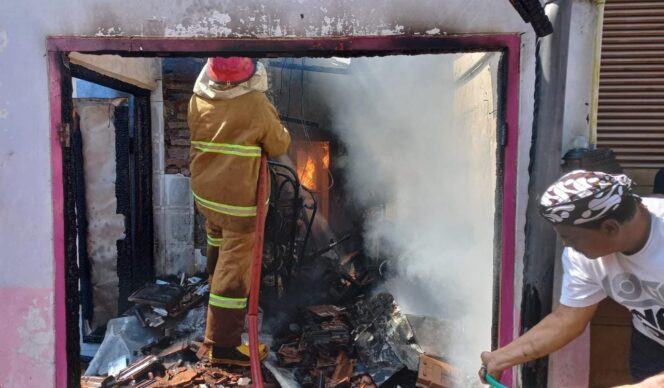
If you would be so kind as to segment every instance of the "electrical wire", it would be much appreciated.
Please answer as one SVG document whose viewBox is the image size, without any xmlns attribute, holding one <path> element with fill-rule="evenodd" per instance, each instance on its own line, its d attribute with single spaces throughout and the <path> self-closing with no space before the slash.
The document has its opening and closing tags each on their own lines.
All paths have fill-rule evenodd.
<svg viewBox="0 0 664 388">
<path fill-rule="evenodd" d="M 330 178 L 330 184 L 327 189 L 327 191 L 329 191 L 333 188 L 335 184 L 335 180 L 333 175 L 330 169 L 328 167 L 327 171 Z"/>
<path fill-rule="evenodd" d="M 292 68 L 289 67 L 289 72 L 288 87 L 287 91 L 288 91 L 287 99 L 286 112 L 286 116 L 289 117 L 290 117 L 290 105 L 291 95 L 291 91 L 292 81 L 291 83 L 292 77 Z"/>
<path fill-rule="evenodd" d="M 305 92 L 304 81 L 304 63 L 305 59 L 303 57 L 301 60 L 301 65 L 300 88 L 300 124 L 303 130 L 306 140 L 311 147 L 311 139 L 304 118 L 304 96 Z"/>
<path fill-rule="evenodd" d="M 279 98 L 279 104 L 281 104 L 281 100 L 283 89 L 283 77 L 284 63 L 282 59 L 282 65 L 280 69 L 279 80 L 279 94 L 278 92 Z"/>
</svg>

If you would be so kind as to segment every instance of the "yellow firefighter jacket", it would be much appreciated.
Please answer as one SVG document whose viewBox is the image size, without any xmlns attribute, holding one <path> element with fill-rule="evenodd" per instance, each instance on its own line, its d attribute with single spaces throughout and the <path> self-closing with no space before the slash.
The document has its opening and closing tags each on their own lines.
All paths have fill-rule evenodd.
<svg viewBox="0 0 664 388">
<path fill-rule="evenodd" d="M 291 140 L 287 129 L 280 122 L 277 111 L 264 94 L 268 86 L 264 67 L 259 62 L 257 72 L 249 81 L 227 90 L 221 90 L 208 76 L 204 67 L 196 82 L 193 95 L 189 104 L 188 123 L 191 133 L 190 169 L 193 195 L 199 209 L 213 226 L 239 232 L 251 232 L 255 229 L 256 193 L 261 154 L 264 150 L 270 158 L 285 154 Z"/>
</svg>

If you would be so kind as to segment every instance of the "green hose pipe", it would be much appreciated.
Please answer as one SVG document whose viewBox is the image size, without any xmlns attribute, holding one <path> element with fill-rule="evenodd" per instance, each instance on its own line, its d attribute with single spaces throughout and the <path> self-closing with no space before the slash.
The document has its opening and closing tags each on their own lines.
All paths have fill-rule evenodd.
<svg viewBox="0 0 664 388">
<path fill-rule="evenodd" d="M 485 365 L 482 365 L 482 369 L 484 370 L 484 375 L 485 379 L 491 387 L 498 388 L 508 388 L 508 387 L 502 384 L 494 378 L 487 372 L 486 367 Z"/>
</svg>

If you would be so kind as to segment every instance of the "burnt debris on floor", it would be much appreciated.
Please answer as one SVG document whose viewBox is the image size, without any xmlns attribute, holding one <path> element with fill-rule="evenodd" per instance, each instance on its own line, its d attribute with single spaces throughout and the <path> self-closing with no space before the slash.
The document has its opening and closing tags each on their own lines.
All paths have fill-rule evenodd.
<svg viewBox="0 0 664 388">
<path fill-rule="evenodd" d="M 318 283 L 307 299 L 297 299 L 298 303 L 316 300 L 327 302 L 323 304 L 305 304 L 293 309 L 287 317 L 280 315 L 278 323 L 268 323 L 269 331 L 262 333 L 262 338 L 269 338 L 272 353 L 263 372 L 267 386 L 279 386 L 279 379 L 270 371 L 287 372 L 289 385 L 307 387 L 342 387 L 443 386 L 458 386 L 459 374 L 445 360 L 425 354 L 415 334 L 414 325 L 431 324 L 437 320 L 403 314 L 391 294 L 374 292 L 380 278 L 377 266 L 358 251 L 337 260 L 318 258 L 315 265 L 295 278 L 304 285 Z M 251 384 L 249 368 L 212 367 L 207 360 L 207 346 L 203 343 L 208 289 L 207 282 L 195 277 L 179 279 L 176 283 L 160 281 L 137 290 L 129 299 L 136 304 L 123 316 L 109 321 L 104 341 L 81 380 L 81 387 L 219 387 L 246 386 Z M 275 305 L 264 313 L 274 316 Z"/>
<path fill-rule="evenodd" d="M 298 384 L 305 387 L 323 386 L 328 387 L 361 387 L 384 386 L 391 378 L 400 379 L 402 386 L 415 386 L 420 359 L 424 354 L 417 342 L 407 316 L 401 311 L 391 295 L 386 293 L 380 293 L 371 298 L 361 296 L 354 302 L 344 306 L 328 305 L 310 306 L 301 310 L 295 321 L 289 324 L 286 329 L 274 335 L 274 344 L 273 349 L 276 353 L 279 366 L 291 370 Z"/>
<path fill-rule="evenodd" d="M 323 256 L 308 264 L 305 270 L 300 272 L 294 280 L 304 292 L 286 293 L 279 308 L 268 308 L 267 314 L 274 317 L 273 310 L 278 309 L 282 314 L 276 323 L 268 321 L 266 326 L 272 328 L 272 351 L 279 369 L 291 376 L 297 385 L 304 387 L 395 387 L 434 386 L 429 383 L 444 387 L 459 386 L 460 373 L 443 358 L 437 357 L 433 358 L 446 367 L 447 375 L 427 380 L 431 374 L 418 378 L 418 371 L 423 360 L 428 360 L 423 348 L 430 352 L 440 350 L 419 344 L 411 320 L 420 328 L 446 325 L 442 322 L 431 317 L 409 316 L 401 310 L 391 294 L 377 291 L 382 285 L 382 272 L 385 264 L 368 257 L 362 251 L 354 251 L 337 259 Z M 290 303 L 298 307 L 288 310 Z"/>
<path fill-rule="evenodd" d="M 247 368 L 221 368 L 208 364 L 207 347 L 203 342 L 206 317 L 209 286 L 201 277 L 182 277 L 177 281 L 169 282 L 161 280 L 143 287 L 132 294 L 128 300 L 136 304 L 122 316 L 109 321 L 102 344 L 81 379 L 81 387 L 202 387 L 220 387 L 247 386 L 251 385 L 250 372 Z M 276 386 L 269 372 L 264 370 L 266 386 Z"/>
</svg>

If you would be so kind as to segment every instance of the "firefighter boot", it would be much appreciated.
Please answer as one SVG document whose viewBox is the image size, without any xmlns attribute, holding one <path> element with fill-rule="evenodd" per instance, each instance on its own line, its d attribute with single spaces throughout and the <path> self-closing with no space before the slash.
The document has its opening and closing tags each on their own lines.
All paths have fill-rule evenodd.
<svg viewBox="0 0 664 388">
<path fill-rule="evenodd" d="M 230 348 L 225 348 L 213 346 L 209 352 L 209 362 L 214 365 L 219 364 L 241 366 L 250 366 L 250 354 L 249 347 L 244 344 L 239 346 Z M 268 355 L 268 350 L 266 345 L 260 342 L 259 347 L 259 357 L 262 362 Z"/>
</svg>

